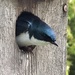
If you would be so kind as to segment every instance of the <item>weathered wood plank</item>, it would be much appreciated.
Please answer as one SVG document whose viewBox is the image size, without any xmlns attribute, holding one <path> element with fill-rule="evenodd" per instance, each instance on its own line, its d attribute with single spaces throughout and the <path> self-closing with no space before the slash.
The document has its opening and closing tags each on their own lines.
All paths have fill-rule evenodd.
<svg viewBox="0 0 75 75">
<path fill-rule="evenodd" d="M 3 75 L 65 75 L 65 70 L 66 54 L 66 40 L 65 36 L 67 23 L 67 15 L 68 14 L 64 15 L 62 10 L 63 4 L 67 2 L 67 0 L 0 0 L 0 74 Z M 55 45 L 50 44 L 46 46 L 37 46 L 33 51 L 33 53 L 24 53 L 19 50 L 16 44 L 15 39 L 15 22 L 17 17 L 20 13 L 23 9 L 24 10 L 32 12 L 36 15 L 40 16 L 39 17 L 53 28 L 57 35 L 57 42 L 59 46 L 60 47 L 53 46 Z"/>
</svg>

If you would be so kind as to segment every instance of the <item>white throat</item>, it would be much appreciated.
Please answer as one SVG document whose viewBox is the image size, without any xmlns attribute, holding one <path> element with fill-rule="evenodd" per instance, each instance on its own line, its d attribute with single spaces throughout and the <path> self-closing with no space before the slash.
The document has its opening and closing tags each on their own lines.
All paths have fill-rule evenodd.
<svg viewBox="0 0 75 75">
<path fill-rule="evenodd" d="M 16 37 L 16 40 L 19 46 L 23 46 L 36 45 L 44 45 L 49 44 L 49 42 L 43 41 L 37 39 L 32 36 L 30 40 L 29 37 L 29 36 L 28 32 L 24 33 L 23 33 Z"/>
</svg>

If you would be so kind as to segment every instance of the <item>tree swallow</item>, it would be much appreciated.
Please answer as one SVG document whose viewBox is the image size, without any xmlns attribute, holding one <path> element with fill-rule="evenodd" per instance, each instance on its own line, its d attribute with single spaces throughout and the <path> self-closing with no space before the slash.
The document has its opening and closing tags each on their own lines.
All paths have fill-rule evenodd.
<svg viewBox="0 0 75 75">
<path fill-rule="evenodd" d="M 24 11 L 18 16 L 18 17 L 16 21 L 16 41 L 19 47 L 22 47 L 27 46 L 25 47 L 32 45 L 45 45 L 51 43 L 57 46 L 59 46 L 55 43 L 56 39 L 55 32 L 54 32 L 50 26 L 49 26 L 38 17 L 30 12 Z"/>
</svg>

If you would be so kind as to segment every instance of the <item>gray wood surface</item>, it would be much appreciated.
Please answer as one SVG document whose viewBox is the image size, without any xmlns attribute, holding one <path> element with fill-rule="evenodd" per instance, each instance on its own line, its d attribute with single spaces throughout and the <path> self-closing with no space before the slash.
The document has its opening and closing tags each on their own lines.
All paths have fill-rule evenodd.
<svg viewBox="0 0 75 75">
<path fill-rule="evenodd" d="M 0 0 L 0 75 L 65 75 L 65 70 L 66 54 L 66 35 L 67 19 L 67 14 L 62 12 L 64 11 L 62 9 L 64 3 L 67 3 L 67 0 Z M 37 46 L 33 51 L 33 53 L 29 52 L 30 53 L 24 53 L 20 51 L 15 41 L 15 22 L 17 17 L 20 13 L 22 10 L 26 10 L 32 12 L 36 15 L 38 16 L 44 21 L 52 27 L 56 33 L 57 37 L 57 45 L 58 43 L 59 47 L 57 47 L 51 44 L 44 46 Z"/>
</svg>

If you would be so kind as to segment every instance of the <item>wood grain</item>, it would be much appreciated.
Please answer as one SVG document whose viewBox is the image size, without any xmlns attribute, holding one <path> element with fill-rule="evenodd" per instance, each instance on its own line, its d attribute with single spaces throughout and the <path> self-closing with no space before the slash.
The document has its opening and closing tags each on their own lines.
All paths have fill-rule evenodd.
<svg viewBox="0 0 75 75">
<path fill-rule="evenodd" d="M 0 0 L 0 75 L 65 75 L 65 70 L 66 54 L 66 36 L 65 38 L 67 23 L 67 13 L 65 13 L 65 16 L 62 10 L 63 4 L 68 2 L 66 1 L 68 0 Z M 57 47 L 51 44 L 44 46 L 38 46 L 32 51 L 34 52 L 27 52 L 25 53 L 20 51 L 16 43 L 15 38 L 15 24 L 17 17 L 20 13 L 20 12 L 24 10 L 29 11 L 40 17 L 40 18 L 52 27 L 56 33 L 57 37 L 56 35 L 57 40 L 56 42 L 58 43 L 59 47 Z"/>
</svg>

